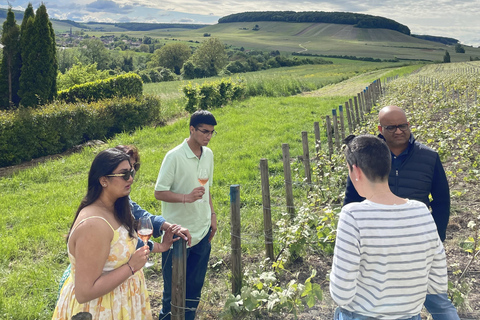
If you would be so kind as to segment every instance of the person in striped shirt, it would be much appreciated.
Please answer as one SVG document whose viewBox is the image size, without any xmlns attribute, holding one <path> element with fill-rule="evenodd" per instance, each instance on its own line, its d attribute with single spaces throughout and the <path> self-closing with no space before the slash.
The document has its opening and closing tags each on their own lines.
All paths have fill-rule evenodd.
<svg viewBox="0 0 480 320">
<path fill-rule="evenodd" d="M 358 193 L 367 199 L 361 202 L 347 204 L 343 207 L 339 217 L 332 269 L 330 276 L 330 292 L 333 299 L 338 305 L 334 315 L 334 320 L 395 319 L 421 320 L 420 313 L 427 294 L 447 294 L 447 269 L 445 252 L 432 216 L 424 203 L 418 201 L 401 198 L 392 193 L 387 182 L 391 164 L 390 150 L 384 141 L 372 135 L 347 136 L 345 152 L 350 178 Z"/>
</svg>

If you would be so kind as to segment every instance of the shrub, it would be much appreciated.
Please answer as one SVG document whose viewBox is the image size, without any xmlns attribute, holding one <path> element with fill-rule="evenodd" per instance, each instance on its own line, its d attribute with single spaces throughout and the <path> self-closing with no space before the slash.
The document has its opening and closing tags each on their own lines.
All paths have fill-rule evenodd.
<svg viewBox="0 0 480 320">
<path fill-rule="evenodd" d="M 202 109 L 205 110 L 220 107 L 231 101 L 242 99 L 245 93 L 245 87 L 242 81 L 235 83 L 230 79 L 220 79 L 222 80 L 211 82 L 206 82 L 199 86 L 195 85 L 195 86 L 190 83 L 182 89 L 187 98 L 187 103 L 185 110 L 192 113 L 198 109 Z"/>
<path fill-rule="evenodd" d="M 149 124 L 158 119 L 160 112 L 160 102 L 158 98 L 146 96 L 139 99 L 133 98 L 117 98 L 89 104 L 79 103 L 72 104 L 62 103 L 51 104 L 38 109 L 21 108 L 15 111 L 0 113 L 0 167 L 16 164 L 30 159 L 62 152 L 76 145 L 92 139 L 105 139 L 124 131 L 129 132 L 139 127 Z"/>
<path fill-rule="evenodd" d="M 58 99 L 65 102 L 70 103 L 81 101 L 86 102 L 90 102 L 117 97 L 140 97 L 143 92 L 143 85 L 141 77 L 139 75 L 133 73 L 125 74 L 103 80 L 98 80 L 93 82 L 89 82 L 81 85 L 76 85 L 69 89 L 58 92 Z"/>
</svg>

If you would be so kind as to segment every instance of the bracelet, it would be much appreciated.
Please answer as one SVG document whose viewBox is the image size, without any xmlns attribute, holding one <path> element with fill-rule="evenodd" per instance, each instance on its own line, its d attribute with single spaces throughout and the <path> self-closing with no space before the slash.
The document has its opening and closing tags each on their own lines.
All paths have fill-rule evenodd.
<svg viewBox="0 0 480 320">
<path fill-rule="evenodd" d="M 128 261 L 126 264 L 130 269 L 132 273 L 133 276 L 135 273 L 133 269 L 129 263 Z"/>
</svg>

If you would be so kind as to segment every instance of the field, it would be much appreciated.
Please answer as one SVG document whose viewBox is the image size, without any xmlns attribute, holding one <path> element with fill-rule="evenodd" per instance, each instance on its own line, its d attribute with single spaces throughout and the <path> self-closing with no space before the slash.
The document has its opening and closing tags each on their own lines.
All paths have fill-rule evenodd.
<svg viewBox="0 0 480 320">
<path fill-rule="evenodd" d="M 375 70 L 379 64 L 357 63 L 340 66 L 314 66 L 308 70 L 302 67 L 285 69 L 286 73 L 265 72 L 245 75 L 249 84 L 288 86 L 289 81 L 307 84 L 320 90 L 298 96 L 261 96 L 245 100 L 213 111 L 219 123 L 216 129 L 219 133 L 210 143 L 216 158 L 216 168 L 212 192 L 219 221 L 219 232 L 213 243 L 213 252 L 201 306 L 200 319 L 215 319 L 232 317 L 224 309 L 230 290 L 229 269 L 230 245 L 229 204 L 229 185 L 240 184 L 242 208 L 242 248 L 244 269 L 249 270 L 244 286 L 252 292 L 252 276 L 263 273 L 263 229 L 259 166 L 260 158 L 268 158 L 273 208 L 273 219 L 279 229 L 275 231 L 275 254 L 280 253 L 286 241 L 281 229 L 285 211 L 281 143 L 289 143 L 295 184 L 295 204 L 298 212 L 305 212 L 307 188 L 303 184 L 302 162 L 295 160 L 302 152 L 300 131 L 306 131 L 313 136 L 313 121 L 323 121 L 326 115 L 364 88 L 375 79 L 403 75 L 398 79 L 389 83 L 381 105 L 394 103 L 407 109 L 418 140 L 434 147 L 441 153 L 451 186 L 452 214 L 445 244 L 447 251 L 452 293 L 463 319 L 480 319 L 479 260 L 472 257 L 478 250 L 478 213 L 480 193 L 478 188 L 479 112 L 475 99 L 479 86 L 478 63 L 427 66 L 412 74 L 419 66 Z M 130 135 L 122 134 L 103 145 L 37 162 L 33 166 L 3 170 L 0 185 L 2 197 L 0 204 L 0 232 L 2 240 L 0 247 L 0 319 L 49 319 L 55 304 L 58 281 L 68 263 L 63 236 L 67 232 L 77 206 L 85 191 L 88 168 L 96 152 L 108 146 L 133 143 L 139 148 L 143 166 L 136 179 L 131 198 L 153 213 L 161 214 L 160 203 L 153 198 L 153 186 L 164 154 L 188 135 L 187 123 L 178 92 L 181 82 L 145 87 L 148 94 L 163 94 L 164 99 L 173 101 L 165 119 L 167 126 L 144 128 Z M 313 237 L 303 245 L 302 258 L 289 263 L 286 259 L 283 271 L 278 273 L 276 287 L 285 289 L 288 282 L 294 280 L 301 286 L 314 270 L 318 273 L 311 281 L 324 289 L 323 300 L 315 303 L 313 307 L 304 309 L 294 301 L 269 312 L 260 300 L 252 313 L 240 309 L 235 318 L 293 319 L 295 311 L 299 319 L 330 319 L 334 306 L 329 298 L 327 276 L 331 259 L 331 246 Z M 146 272 L 154 314 L 158 314 L 161 295 L 161 265 L 159 257 L 153 257 L 156 265 Z M 342 197 L 343 186 L 335 181 L 344 181 L 345 173 L 342 160 L 338 160 L 338 169 L 316 186 L 329 197 L 324 188 L 336 189 L 335 200 Z M 316 221 L 315 226 L 321 225 L 326 211 L 313 209 L 308 217 Z M 376 124 L 374 113 L 358 132 L 375 132 Z M 331 206 L 338 208 L 338 202 L 332 201 Z M 346 79 L 335 85 L 326 85 Z M 312 146 L 309 154 L 315 154 Z M 317 173 L 315 180 L 321 179 Z"/>
<path fill-rule="evenodd" d="M 142 34 L 161 39 L 175 39 L 179 41 L 197 41 L 201 42 L 205 40 L 204 34 L 207 33 L 214 37 L 218 38 L 227 45 L 237 48 L 243 47 L 247 50 L 256 50 L 269 51 L 278 50 L 283 53 L 301 52 L 313 54 L 365 57 L 370 57 L 382 59 L 393 59 L 441 61 L 447 49 L 451 57 L 451 62 L 469 61 L 471 57 L 480 57 L 480 49 L 466 46 L 464 54 L 456 53 L 453 46 L 447 46 L 439 43 L 418 39 L 395 31 L 384 29 L 359 29 L 349 25 L 310 23 L 262 22 L 251 23 L 227 23 L 217 24 L 193 30 L 165 29 L 157 29 Z M 105 32 L 86 31 L 89 35 L 102 36 Z M 260 27 L 258 31 L 252 30 L 256 24 Z M 118 32 L 132 35 L 136 34 L 129 32 Z"/>
</svg>

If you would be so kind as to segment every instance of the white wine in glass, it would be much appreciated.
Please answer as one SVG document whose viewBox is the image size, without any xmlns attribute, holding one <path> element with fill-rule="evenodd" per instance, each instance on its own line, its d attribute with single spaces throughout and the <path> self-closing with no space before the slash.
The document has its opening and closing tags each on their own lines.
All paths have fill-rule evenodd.
<svg viewBox="0 0 480 320">
<path fill-rule="evenodd" d="M 141 217 L 139 220 L 138 229 L 137 233 L 140 238 L 144 243 L 145 246 L 148 246 L 148 241 L 152 235 L 153 233 L 153 226 L 150 218 L 148 217 Z M 150 259 L 147 259 L 147 263 L 143 266 L 146 268 L 153 266 L 153 263 L 148 260 Z"/>
<path fill-rule="evenodd" d="M 209 177 L 208 178 L 208 173 L 206 169 L 199 169 L 198 172 L 198 180 L 201 186 L 205 186 L 207 184 Z M 205 202 L 204 198 L 197 200 L 199 202 Z"/>
</svg>

